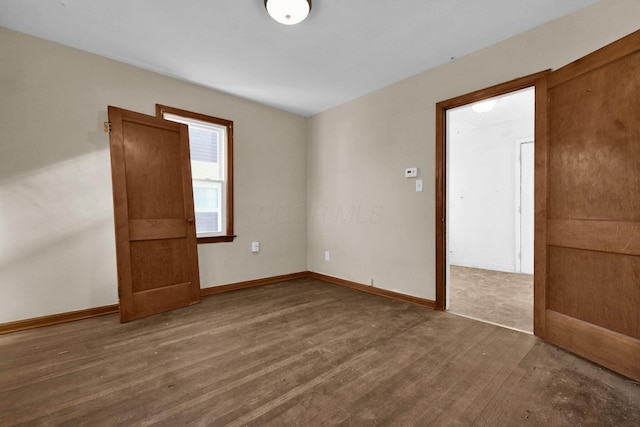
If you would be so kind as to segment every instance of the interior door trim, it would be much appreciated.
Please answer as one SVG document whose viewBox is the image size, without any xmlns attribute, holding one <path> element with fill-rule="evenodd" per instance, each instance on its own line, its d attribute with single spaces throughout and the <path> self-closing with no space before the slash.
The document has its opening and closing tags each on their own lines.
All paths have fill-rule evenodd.
<svg viewBox="0 0 640 427">
<path fill-rule="evenodd" d="M 436 296 L 435 309 L 442 311 L 446 310 L 446 267 L 447 263 L 446 252 L 446 163 L 446 110 L 473 103 L 479 101 L 534 86 L 536 90 L 536 136 L 539 129 L 537 125 L 538 120 L 537 113 L 537 107 L 540 100 L 538 95 L 541 91 L 538 87 L 546 77 L 550 71 L 546 70 L 453 98 L 436 103 L 436 213 Z"/>
</svg>

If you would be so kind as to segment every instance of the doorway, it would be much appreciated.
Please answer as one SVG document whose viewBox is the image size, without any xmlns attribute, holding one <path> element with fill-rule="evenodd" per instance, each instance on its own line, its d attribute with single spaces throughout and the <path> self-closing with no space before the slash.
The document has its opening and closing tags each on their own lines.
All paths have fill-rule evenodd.
<svg viewBox="0 0 640 427">
<path fill-rule="evenodd" d="M 437 103 L 436 108 L 436 310 L 446 310 L 449 297 L 447 290 L 447 219 L 446 110 L 531 86 L 535 87 L 535 247 L 534 274 L 534 335 L 632 378 L 640 379 L 640 319 L 637 315 L 640 304 L 640 289 L 637 285 L 640 260 L 637 200 L 640 189 L 637 178 L 640 173 L 640 146 L 637 142 L 640 65 L 640 30 L 554 71 L 545 71 Z"/>
<path fill-rule="evenodd" d="M 534 87 L 530 87 L 446 110 L 447 173 L 447 208 L 448 212 L 447 265 L 449 273 L 447 283 L 449 298 L 447 309 L 456 314 L 530 333 L 533 329 L 533 182 Z"/>
</svg>

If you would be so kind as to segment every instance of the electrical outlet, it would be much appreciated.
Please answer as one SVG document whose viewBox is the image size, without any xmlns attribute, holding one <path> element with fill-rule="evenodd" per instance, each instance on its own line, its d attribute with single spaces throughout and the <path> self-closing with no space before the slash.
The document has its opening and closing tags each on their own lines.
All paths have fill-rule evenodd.
<svg viewBox="0 0 640 427">
<path fill-rule="evenodd" d="M 410 178 L 417 177 L 418 173 L 418 168 L 414 167 L 409 167 L 411 168 L 406 168 L 404 173 L 406 178 Z"/>
<path fill-rule="evenodd" d="M 325 261 L 330 261 L 330 253 L 329 251 L 325 251 Z"/>
<path fill-rule="evenodd" d="M 255 253 L 259 252 L 260 250 L 260 246 L 259 242 L 252 242 L 251 245 L 251 251 Z"/>
</svg>

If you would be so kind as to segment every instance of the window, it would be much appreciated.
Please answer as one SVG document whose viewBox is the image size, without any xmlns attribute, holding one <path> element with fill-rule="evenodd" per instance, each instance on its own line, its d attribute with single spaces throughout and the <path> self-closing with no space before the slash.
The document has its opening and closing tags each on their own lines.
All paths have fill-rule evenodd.
<svg viewBox="0 0 640 427">
<path fill-rule="evenodd" d="M 161 105 L 156 105 L 157 115 L 167 120 L 185 124 L 189 127 L 189 135 L 196 231 L 198 243 L 230 242 L 234 239 L 233 230 L 233 122 L 228 120 L 208 116 Z"/>
</svg>

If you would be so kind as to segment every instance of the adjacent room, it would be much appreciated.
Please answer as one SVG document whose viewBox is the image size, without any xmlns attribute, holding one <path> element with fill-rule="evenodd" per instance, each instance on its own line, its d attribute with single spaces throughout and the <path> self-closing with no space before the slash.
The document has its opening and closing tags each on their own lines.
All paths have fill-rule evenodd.
<svg viewBox="0 0 640 427">
<path fill-rule="evenodd" d="M 526 88 L 521 90 L 453 109 L 447 111 L 448 177 L 448 204 L 449 230 L 448 235 L 450 312 L 526 332 L 533 333 L 534 187 L 534 88 Z"/>
<path fill-rule="evenodd" d="M 640 425 L 640 205 L 640 117 L 640 4 L 637 0 L 395 1 L 391 9 L 367 0 L 139 1 L 0 0 L 0 426 L 35 425 L 139 426 L 152 425 Z M 488 282 L 483 274 L 491 269 L 508 285 L 528 287 L 531 314 L 516 310 L 527 323 L 508 324 L 468 312 L 458 317 L 454 277 L 467 276 L 471 290 Z M 512 131 L 472 121 L 490 116 L 471 109 L 495 98 L 512 120 L 523 108 L 510 104 L 508 94 L 524 95 L 533 121 Z M 508 140 L 510 149 L 489 161 L 490 144 L 447 146 L 447 128 L 461 135 L 472 129 L 491 129 L 491 141 Z M 504 187 L 486 191 L 472 168 L 483 163 Z M 490 225 L 478 225 L 482 204 L 510 214 Z M 481 294 L 469 291 L 469 307 L 480 307 Z M 454 121 L 455 112 L 465 110 L 470 121 Z"/>
</svg>

